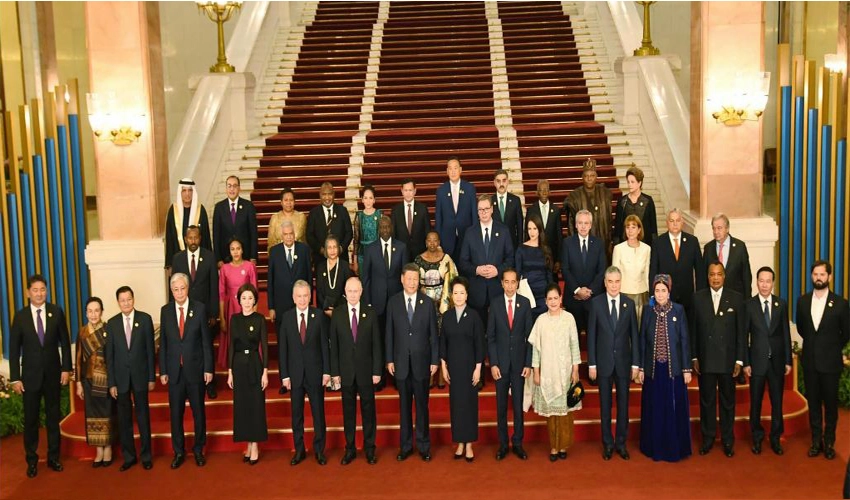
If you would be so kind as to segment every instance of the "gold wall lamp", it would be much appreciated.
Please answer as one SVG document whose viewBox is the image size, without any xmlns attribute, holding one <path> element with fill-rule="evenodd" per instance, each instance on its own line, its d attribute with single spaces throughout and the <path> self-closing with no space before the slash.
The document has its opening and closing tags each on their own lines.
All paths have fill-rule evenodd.
<svg viewBox="0 0 850 500">
<path fill-rule="evenodd" d="M 109 141 L 116 145 L 125 146 L 138 141 L 141 136 L 146 117 L 145 113 L 132 111 L 134 109 L 141 109 L 141 106 L 126 105 L 118 99 L 117 94 L 111 92 L 106 94 L 86 93 L 89 122 L 94 134 L 99 141 Z"/>
<path fill-rule="evenodd" d="M 209 19 L 217 24 L 218 42 L 218 50 L 217 63 L 210 67 L 210 72 L 215 73 L 230 73 L 235 71 L 235 68 L 227 62 L 225 47 L 223 26 L 232 16 L 235 11 L 241 8 L 242 1 L 238 0 L 224 1 L 220 0 L 214 1 L 201 1 L 196 1 L 198 9 L 206 14 Z"/>
<path fill-rule="evenodd" d="M 753 74 L 738 73 L 731 81 L 727 82 L 716 81 L 709 84 L 711 92 L 706 100 L 707 108 L 717 123 L 722 123 L 727 126 L 739 126 L 745 121 L 757 121 L 762 115 L 767 103 L 770 87 L 770 72 L 758 72 Z"/>
</svg>

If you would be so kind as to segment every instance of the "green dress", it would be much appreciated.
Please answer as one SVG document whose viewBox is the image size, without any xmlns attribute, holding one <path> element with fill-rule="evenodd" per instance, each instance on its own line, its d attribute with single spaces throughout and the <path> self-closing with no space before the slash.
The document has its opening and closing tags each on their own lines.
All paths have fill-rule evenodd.
<svg viewBox="0 0 850 500">
<path fill-rule="evenodd" d="M 363 262 L 363 254 L 365 247 L 378 239 L 378 224 L 382 216 L 382 211 L 377 208 L 373 214 L 367 215 L 361 210 L 356 212 L 354 228 L 355 236 L 355 249 L 358 261 L 358 268 L 362 268 Z"/>
</svg>

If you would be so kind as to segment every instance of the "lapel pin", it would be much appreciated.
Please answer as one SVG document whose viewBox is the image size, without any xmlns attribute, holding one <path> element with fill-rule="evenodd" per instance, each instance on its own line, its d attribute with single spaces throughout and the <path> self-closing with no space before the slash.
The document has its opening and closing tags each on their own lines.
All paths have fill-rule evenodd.
<svg viewBox="0 0 850 500">
<path fill-rule="evenodd" d="M 239 204 L 238 209 L 241 210 L 243 209 L 242 205 L 240 205 Z"/>
<path fill-rule="evenodd" d="M 203 259 L 201 256 L 199 259 L 199 263 L 201 261 L 203 261 Z"/>
<path fill-rule="evenodd" d="M 133 325 L 137 328 L 140 326 L 138 325 L 140 324 L 136 323 Z"/>
<path fill-rule="evenodd" d="M 675 315 L 672 319 L 675 323 L 677 320 L 677 316 L 676 318 Z"/>
<path fill-rule="evenodd" d="M 640 207 L 641 205 L 641 207 L 645 204 L 641 201 L 639 204 Z"/>
<path fill-rule="evenodd" d="M 449 197 L 451 197 L 451 192 L 448 192 L 447 195 Z"/>
<path fill-rule="evenodd" d="M 734 312 L 734 309 L 733 308 L 729 308 L 728 307 L 727 312 Z"/>
<path fill-rule="evenodd" d="M 460 195 L 463 195 L 464 194 L 464 190 L 462 189 L 460 189 L 459 192 Z"/>
<path fill-rule="evenodd" d="M 732 247 L 736 247 L 736 243 L 733 242 L 732 245 Z"/>
<path fill-rule="evenodd" d="M 517 310 L 520 306 L 521 306 L 518 302 L 516 305 Z"/>
<path fill-rule="evenodd" d="M 499 235 L 498 231 L 496 234 L 495 232 L 495 236 L 498 237 Z"/>
<path fill-rule="evenodd" d="M 419 304 L 423 304 L 423 300 L 421 298 L 419 301 Z"/>
<path fill-rule="evenodd" d="M 106 338 L 108 335 L 108 331 L 107 333 L 104 329 L 103 337 Z"/>
<path fill-rule="evenodd" d="M 623 308 L 627 308 L 627 304 L 625 303 L 623 303 Z"/>
<path fill-rule="evenodd" d="M 246 276 L 246 272 L 243 268 L 240 272 L 240 274 L 244 276 L 245 274 Z"/>
<path fill-rule="evenodd" d="M 723 316 L 724 315 L 723 311 L 720 311 L 719 314 L 719 316 Z"/>
<path fill-rule="evenodd" d="M 52 313 L 48 312 L 47 316 L 50 317 L 52 317 Z M 830 305 L 831 307 L 831 304 Z"/>
<path fill-rule="evenodd" d="M 831 300 L 828 304 L 828 307 L 833 307 L 833 303 Z"/>
<path fill-rule="evenodd" d="M 249 326 L 249 331 L 253 331 L 254 329 L 254 327 L 253 326 Z"/>
<path fill-rule="evenodd" d="M 311 313 L 310 317 L 313 318 L 315 317 L 315 314 L 313 313 Z"/>
<path fill-rule="evenodd" d="M 414 216 L 417 216 L 418 214 L 418 212 L 414 212 Z"/>
<path fill-rule="evenodd" d="M 293 254 L 293 259 L 296 260 L 298 259 L 298 255 L 296 253 L 294 256 Z"/>
<path fill-rule="evenodd" d="M 396 252 L 396 248 L 394 246 L 392 250 L 394 252 Z"/>
<path fill-rule="evenodd" d="M 779 303 L 777 302 L 775 302 L 774 305 L 774 307 L 779 307 Z"/>
<path fill-rule="evenodd" d="M 594 210 L 597 211 L 598 211 L 598 206 L 594 206 Z"/>
<path fill-rule="evenodd" d="M 467 317 L 467 313 L 465 311 L 462 316 L 463 317 Z"/>
<path fill-rule="evenodd" d="M 189 313 L 189 317 L 192 318 L 193 316 L 193 310 L 190 310 Z"/>
<path fill-rule="evenodd" d="M 324 272 L 323 271 L 322 275 L 325 276 L 328 274 Z"/>
<path fill-rule="evenodd" d="M 687 241 L 687 238 L 683 237 L 682 240 L 683 242 Z"/>
<path fill-rule="evenodd" d="M 366 313 L 362 313 L 362 318 L 366 318 Z"/>
<path fill-rule="evenodd" d="M 377 221 L 378 217 L 377 219 L 377 215 L 373 215 L 373 220 Z"/>
</svg>

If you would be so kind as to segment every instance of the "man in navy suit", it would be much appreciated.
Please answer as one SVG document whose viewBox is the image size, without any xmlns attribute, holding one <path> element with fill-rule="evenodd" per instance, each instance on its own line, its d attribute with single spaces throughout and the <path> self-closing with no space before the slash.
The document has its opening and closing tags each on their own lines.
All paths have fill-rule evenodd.
<svg viewBox="0 0 850 500">
<path fill-rule="evenodd" d="M 751 450 L 755 454 L 760 454 L 764 435 L 764 429 L 761 423 L 761 408 L 766 381 L 768 386 L 771 409 L 770 445 L 775 454 L 780 455 L 784 452 L 779 441 L 784 431 L 782 406 L 785 376 L 791 373 L 792 365 L 791 341 L 787 305 L 785 300 L 773 295 L 774 271 L 766 266 L 759 269 L 756 276 L 758 293 L 747 301 L 744 332 L 745 338 L 744 343 L 749 346 L 744 364 L 744 372 L 750 379 L 750 424 L 753 442 Z"/>
<path fill-rule="evenodd" d="M 659 274 L 667 274 L 671 276 L 673 284 L 670 300 L 683 306 L 689 321 L 693 314 L 693 298 L 695 290 L 707 288 L 706 273 L 698 239 L 693 235 L 682 231 L 683 221 L 680 211 L 674 208 L 668 212 L 667 221 L 668 232 L 661 235 L 653 241 L 650 262 L 649 285 L 651 290 L 653 277 Z"/>
<path fill-rule="evenodd" d="M 353 230 L 351 220 L 347 210 L 343 205 L 335 204 L 335 193 L 333 185 L 329 182 L 324 182 L 321 186 L 320 194 L 321 204 L 309 211 L 306 232 L 306 239 L 312 253 L 311 255 L 313 262 L 318 262 L 318 258 L 324 258 L 324 252 L 325 240 L 330 233 L 336 236 L 339 242 L 339 258 L 348 263 L 349 257 L 349 247 L 353 238 Z"/>
<path fill-rule="evenodd" d="M 494 209 L 494 219 L 507 226 L 510 235 L 513 248 L 517 248 L 524 240 L 524 235 L 522 205 L 520 198 L 513 194 L 507 192 L 508 182 L 508 175 L 505 170 L 500 169 L 495 172 L 494 179 L 494 185 L 497 193 L 492 196 L 492 201 Z"/>
<path fill-rule="evenodd" d="M 330 366 L 328 333 L 324 313 L 319 309 L 310 306 L 311 292 L 310 285 L 305 281 L 299 280 L 293 285 L 292 294 L 295 307 L 283 314 L 278 338 L 280 369 L 280 376 L 284 387 L 292 392 L 291 396 L 292 410 L 291 415 L 295 453 L 289 464 L 295 466 L 307 458 L 304 442 L 304 401 L 305 395 L 309 397 L 314 433 L 313 445 L 315 457 L 319 465 L 325 465 L 327 461 L 324 453 L 325 445 L 326 424 L 324 414 L 324 388 L 330 382 Z"/>
<path fill-rule="evenodd" d="M 591 380 L 598 380 L 600 399 L 600 411 L 604 460 L 610 460 L 614 449 L 624 460 L 629 460 L 630 456 L 626 446 L 628 425 L 629 388 L 630 380 L 637 378 L 639 362 L 638 330 L 635 304 L 633 300 L 620 293 L 621 273 L 617 267 L 612 266 L 606 269 L 604 278 L 606 293 L 592 298 L 590 310 L 587 333 L 589 376 Z M 612 387 L 616 387 L 617 403 L 616 441 L 611 431 Z"/>
<path fill-rule="evenodd" d="M 532 351 L 527 341 L 533 325 L 533 316 L 529 300 L 516 293 L 518 286 L 517 272 L 512 268 L 507 268 L 502 273 L 502 285 L 504 293 L 493 298 L 486 330 L 491 373 L 496 384 L 497 406 L 497 423 L 499 439 L 499 446 L 496 456 L 497 461 L 504 459 L 508 451 L 508 437 L 507 414 L 509 392 L 511 397 L 514 420 L 514 432 L 511 438 L 513 453 L 522 460 L 528 459 L 522 444 L 524 433 L 523 396 L 524 392 L 524 379 L 531 375 Z"/>
<path fill-rule="evenodd" d="M 226 188 L 227 198 L 217 203 L 214 208 L 213 223 L 213 246 L 218 267 L 230 261 L 229 243 L 234 236 L 243 243 L 244 257 L 256 265 L 258 253 L 258 242 L 256 212 L 253 202 L 239 197 L 240 189 L 240 180 L 234 174 L 226 178 Z"/>
<path fill-rule="evenodd" d="M 564 239 L 561 246 L 561 271 L 565 285 L 563 302 L 566 310 L 574 315 L 579 332 L 586 332 L 588 315 L 590 308 L 590 300 L 595 296 L 601 294 L 604 288 L 603 279 L 605 268 L 605 250 L 600 240 L 590 234 L 592 223 L 592 214 L 586 210 L 581 210 L 575 215 L 576 225 L 576 234 Z"/>
<path fill-rule="evenodd" d="M 168 386 L 172 441 L 174 457 L 170 467 L 177 470 L 185 461 L 184 430 L 183 421 L 186 399 L 190 404 L 194 421 L 194 440 L 193 453 L 197 466 L 204 466 L 206 462 L 203 451 L 206 440 L 206 423 L 204 405 L 204 386 L 212 381 L 214 371 L 209 329 L 204 303 L 189 300 L 189 276 L 176 272 L 170 279 L 170 288 L 174 300 L 161 308 L 159 365 L 161 383 Z"/>
<path fill-rule="evenodd" d="M 386 355 L 388 372 L 395 378 L 399 393 L 400 413 L 400 449 L 397 457 L 398 461 L 406 460 L 413 452 L 412 403 L 416 404 L 416 442 L 422 460 L 427 462 L 431 460 L 428 405 L 430 377 L 436 373 L 439 360 L 436 312 L 432 300 L 419 290 L 419 266 L 411 263 L 404 266 L 401 279 L 403 291 L 389 298 L 386 311 Z"/>
<path fill-rule="evenodd" d="M 711 223 L 714 239 L 705 244 L 703 251 L 703 259 L 706 265 L 715 261 L 723 262 L 726 272 L 725 286 L 740 293 L 744 297 L 750 297 L 752 292 L 752 275 L 749 256 L 745 242 L 733 237 L 729 233 L 729 218 L 724 214 L 720 213 L 712 217 Z"/>
<path fill-rule="evenodd" d="M 415 200 L 416 184 L 412 178 L 405 178 L 401 185 L 402 201 L 396 204 L 392 209 L 391 217 L 393 224 L 393 235 L 407 246 L 408 260 L 412 261 L 417 256 L 424 252 L 426 248 L 425 240 L 428 233 L 431 229 L 431 224 L 427 206 L 423 203 Z"/>
<path fill-rule="evenodd" d="M 549 200 L 550 189 L 548 180 L 542 179 L 537 181 L 537 191 L 538 201 L 528 206 L 526 214 L 526 220 L 533 215 L 537 215 L 542 220 L 547 245 L 549 246 L 554 263 L 553 272 L 556 276 L 560 271 L 560 247 L 562 239 L 562 230 L 560 212 Z M 526 227 L 522 227 L 523 240 L 527 239 Z"/>
<path fill-rule="evenodd" d="M 117 400 L 118 425 L 124 462 L 119 471 L 125 471 L 137 463 L 133 430 L 133 405 L 139 430 L 141 446 L 141 458 L 144 469 L 152 469 L 151 432 L 148 392 L 154 389 L 156 376 L 155 367 L 154 326 L 150 315 L 134 309 L 134 291 L 128 286 L 122 286 L 115 291 L 120 312 L 108 320 L 106 327 L 107 338 L 105 352 L 109 390 L 111 397 Z M 213 269 L 217 269 L 211 260 L 207 265 Z"/>
<path fill-rule="evenodd" d="M 459 159 L 452 157 L 447 161 L 447 174 L 450 179 L 437 188 L 435 220 L 436 230 L 440 236 L 441 245 L 444 251 L 450 255 L 456 263 L 458 260 L 466 230 L 478 222 L 478 218 L 476 210 L 476 189 L 472 184 L 461 179 L 462 168 Z"/>
</svg>

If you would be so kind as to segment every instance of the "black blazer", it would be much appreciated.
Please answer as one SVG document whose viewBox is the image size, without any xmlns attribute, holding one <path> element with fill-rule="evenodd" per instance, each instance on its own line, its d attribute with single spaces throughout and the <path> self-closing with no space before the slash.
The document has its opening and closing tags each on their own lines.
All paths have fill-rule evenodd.
<svg viewBox="0 0 850 500">
<path fill-rule="evenodd" d="M 179 319 L 174 301 L 161 307 L 159 366 L 161 375 L 168 375 L 170 383 L 177 383 L 181 368 L 181 358 L 183 365 L 183 373 L 189 383 L 196 384 L 203 383 L 203 377 L 205 373 L 214 373 L 212 345 L 205 307 L 203 303 L 189 299 L 185 306 L 187 311 L 184 317 L 184 337 L 180 339 L 179 324 Z"/>
<path fill-rule="evenodd" d="M 378 317 L 373 308 L 369 307 L 365 302 L 361 301 L 359 305 L 358 332 L 356 343 L 351 332 L 351 307 L 347 302 L 334 310 L 330 322 L 330 376 L 341 376 L 341 385 L 347 387 L 351 386 L 355 382 L 362 386 L 372 385 L 372 376 L 381 376 L 383 368 Z"/>
<path fill-rule="evenodd" d="M 331 288 L 328 275 L 328 260 L 322 260 L 316 264 L 316 291 L 317 307 L 324 310 L 341 305 L 345 300 L 344 286 L 346 282 L 353 274 L 349 266 L 348 262 L 340 259 L 335 267 L 337 268 L 335 285 L 333 289 Z"/>
<path fill-rule="evenodd" d="M 230 262 L 231 259 L 228 242 L 231 238 L 236 237 L 243 243 L 243 258 L 256 260 L 258 255 L 258 240 L 256 210 L 252 202 L 241 197 L 236 200 L 236 217 L 235 224 L 231 221 L 230 208 L 230 200 L 226 198 L 215 204 L 213 219 L 213 247 L 217 261 Z"/>
<path fill-rule="evenodd" d="M 565 305 L 576 300 L 573 298 L 575 289 L 582 287 L 588 287 L 594 296 L 601 294 L 604 290 L 604 284 L 603 279 L 606 266 L 606 252 L 601 241 L 592 235 L 588 236 L 586 263 L 582 261 L 580 237 L 575 234 L 563 240 L 561 247 L 561 271 L 565 285 L 562 303 Z"/>
<path fill-rule="evenodd" d="M 402 242 L 395 239 L 390 240 L 391 253 L 390 258 L 390 267 L 388 268 L 383 256 L 384 241 L 380 239 L 364 247 L 363 264 L 361 275 L 365 302 L 374 308 L 376 313 L 382 316 L 385 312 L 388 298 L 402 291 L 401 276 L 403 267 L 409 262 L 407 248 Z"/>
<path fill-rule="evenodd" d="M 311 250 L 313 259 L 316 260 L 318 256 L 322 256 L 321 252 L 328 234 L 332 234 L 338 238 L 340 247 L 339 258 L 347 262 L 349 259 L 349 247 L 353 238 L 353 229 L 350 217 L 346 208 L 339 204 L 334 204 L 332 208 L 333 220 L 328 227 L 325 219 L 326 208 L 320 204 L 309 211 L 306 232 L 306 239 Z"/>
<path fill-rule="evenodd" d="M 635 302 L 621 293 L 619 299 L 618 320 L 614 326 L 610 319 L 610 305 L 607 293 L 603 293 L 591 299 L 587 333 L 588 366 L 596 366 L 597 376 L 604 377 L 612 376 L 615 366 L 620 376 L 628 376 L 632 366 L 639 366 L 639 338 Z"/>
<path fill-rule="evenodd" d="M 515 195 L 511 193 L 506 193 L 505 200 L 505 214 L 502 214 L 499 209 L 498 198 L 498 194 L 491 195 L 491 199 L 493 206 L 493 218 L 506 226 L 511 237 L 513 248 L 517 248 L 520 243 L 524 241 L 525 229 L 523 225 L 522 201 Z"/>
<path fill-rule="evenodd" d="M 562 240 L 562 230 L 560 212 L 550 199 L 549 204 L 549 209 L 545 219 L 540 212 L 540 207 L 537 201 L 527 207 L 526 216 L 526 222 L 533 215 L 535 215 L 545 222 L 545 235 L 547 244 L 551 251 L 553 263 L 561 261 L 560 248 Z M 523 226 L 523 239 L 528 240 L 527 232 Z"/>
<path fill-rule="evenodd" d="M 746 336 L 745 325 L 746 313 L 742 295 L 724 286 L 721 296 L 717 314 L 715 314 L 710 287 L 695 292 L 693 312 L 689 327 L 690 335 L 691 357 L 698 360 L 701 373 L 731 374 L 737 361 L 746 362 Z"/>
<path fill-rule="evenodd" d="M 185 273 L 189 278 L 189 300 L 196 300 L 204 304 L 209 318 L 217 318 L 219 313 L 219 299 L 218 286 L 219 280 L 217 263 L 213 252 L 200 246 L 198 263 L 196 261 L 196 275 L 194 281 L 191 276 L 188 250 L 175 254 L 172 263 L 172 273 Z M 173 296 L 169 300 L 173 303 Z M 123 334 L 123 324 L 121 330 Z"/>
<path fill-rule="evenodd" d="M 155 362 L 154 329 L 151 316 L 144 312 L 136 310 L 131 331 L 131 341 L 129 349 L 126 343 L 123 314 L 119 313 L 109 319 L 105 327 L 107 335 L 105 352 L 109 387 L 117 387 L 118 392 L 123 393 L 129 391 L 131 387 L 138 391 L 147 391 L 146 383 L 155 382 Z"/>
<path fill-rule="evenodd" d="M 406 245 L 408 253 L 408 261 L 412 262 L 414 258 L 422 253 L 426 250 L 425 241 L 427 234 L 431 229 L 431 224 L 427 206 L 420 202 L 414 200 L 413 205 L 413 229 L 412 234 L 408 232 L 406 220 L 406 205 L 403 201 L 393 206 L 391 214 L 391 220 L 393 224 L 393 238 L 397 239 Z"/>
<path fill-rule="evenodd" d="M 312 288 L 311 261 L 309 247 L 303 243 L 296 241 L 294 245 L 293 265 L 291 269 L 287 261 L 286 248 L 283 244 L 276 245 L 269 250 L 267 291 L 268 297 L 268 307 L 280 314 L 294 307 L 292 295 L 292 289 L 295 282 L 300 279 L 306 281 Z"/>
<path fill-rule="evenodd" d="M 430 376 L 430 365 L 439 365 L 439 358 L 436 313 L 432 299 L 417 291 L 414 307 L 413 321 L 409 323 L 407 315 L 407 306 L 404 291 L 390 297 L 387 304 L 385 337 L 387 363 L 395 363 L 395 379 L 404 379 L 411 375 L 414 380 L 427 380 Z"/>
<path fill-rule="evenodd" d="M 305 344 L 302 344 L 300 334 L 300 318 L 296 307 L 286 311 L 282 317 L 278 339 L 281 381 L 289 377 L 292 387 L 301 387 L 307 380 L 310 385 L 321 387 L 323 374 L 330 375 L 329 345 L 326 315 L 319 309 L 310 306 L 307 311 L 307 328 Z"/>
<path fill-rule="evenodd" d="M 802 364 L 808 370 L 813 369 L 820 373 L 840 373 L 843 369 L 843 363 L 841 351 L 850 339 L 850 312 L 847 300 L 829 290 L 827 302 L 819 327 L 815 330 L 811 314 L 812 292 L 802 295 L 798 300 L 796 314 L 797 331 L 803 339 Z"/>
<path fill-rule="evenodd" d="M 29 305 L 17 311 L 10 329 L 10 351 L 8 355 L 10 366 L 10 382 L 22 381 L 26 390 L 39 391 L 45 378 L 54 378 L 58 384 L 62 372 L 70 372 L 72 368 L 70 341 L 66 320 L 62 309 L 52 303 L 45 303 L 43 307 L 44 335 L 44 346 L 39 341 Z M 21 367 L 21 355 L 23 359 L 23 367 Z"/>
<path fill-rule="evenodd" d="M 726 276 L 724 286 L 741 293 L 745 297 L 751 296 L 752 292 L 752 274 L 749 257 L 746 244 L 742 241 L 730 236 L 730 248 L 726 248 L 728 255 L 725 271 Z M 703 258 L 707 272 L 708 265 L 718 261 L 717 250 L 717 242 L 713 240 L 705 244 L 703 250 Z"/>
<path fill-rule="evenodd" d="M 699 290 L 707 287 L 707 280 L 706 269 L 703 263 L 698 239 L 694 236 L 683 231 L 680 235 L 680 256 L 677 262 L 668 232 L 663 233 L 653 242 L 650 260 L 649 287 L 652 295 L 652 281 L 657 274 L 661 273 L 670 275 L 672 279 L 671 300 L 684 306 L 687 311 L 693 302 L 693 295 L 695 290 Z"/>
<path fill-rule="evenodd" d="M 486 255 L 483 239 L 483 230 L 479 222 L 468 228 L 464 236 L 458 266 L 460 274 L 466 277 L 470 281 L 468 302 L 471 307 L 476 308 L 484 307 L 488 298 L 501 293 L 501 274 L 504 269 L 514 266 L 514 249 L 507 226 L 493 219 L 490 237 L 490 245 L 489 256 Z M 476 267 L 487 264 L 492 264 L 498 269 L 499 275 L 489 279 L 476 275 Z"/>
<path fill-rule="evenodd" d="M 657 224 L 657 216 L 656 209 L 653 198 L 646 193 L 642 192 L 638 199 L 638 204 L 643 203 L 645 206 L 643 215 L 641 221 L 643 228 L 644 236 L 642 241 L 651 246 L 656 238 L 658 233 Z M 614 245 L 626 240 L 624 233 L 626 216 L 625 212 L 626 204 L 625 200 L 628 196 L 628 192 L 623 192 L 617 201 L 615 209 L 615 218 L 612 238 Z"/>
<path fill-rule="evenodd" d="M 779 365 L 784 371 L 784 365 L 792 366 L 791 340 L 787 306 L 786 301 L 774 295 L 770 296 L 770 326 L 764 321 L 763 304 L 761 296 L 757 294 L 746 301 L 746 316 L 744 333 L 748 338 L 747 358 L 743 365 L 752 367 L 752 374 L 758 376 L 765 376 L 771 365 Z"/>
<path fill-rule="evenodd" d="M 514 295 L 515 301 L 514 305 L 513 328 L 509 328 L 506 305 L 503 293 L 492 298 L 487 325 L 487 335 L 490 366 L 498 366 L 503 376 L 507 375 L 512 369 L 520 371 L 524 368 L 531 368 L 532 362 L 532 349 L 528 347 L 527 340 L 532 328 L 534 319 L 529 300 L 517 294 Z"/>
</svg>

